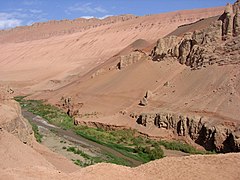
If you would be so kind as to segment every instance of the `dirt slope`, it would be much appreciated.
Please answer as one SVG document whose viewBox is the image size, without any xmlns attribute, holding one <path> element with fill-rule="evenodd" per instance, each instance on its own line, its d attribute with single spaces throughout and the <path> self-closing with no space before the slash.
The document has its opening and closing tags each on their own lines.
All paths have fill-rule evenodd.
<svg viewBox="0 0 240 180">
<path fill-rule="evenodd" d="M 0 170 L 1 175 L 5 180 L 12 179 L 72 179 L 72 180 L 81 178 L 82 179 L 138 179 L 142 180 L 159 179 L 198 179 L 202 179 L 225 180 L 223 179 L 235 180 L 239 179 L 240 175 L 239 163 L 240 158 L 239 154 L 229 154 L 225 155 L 199 156 L 195 156 L 176 158 L 166 158 L 149 163 L 136 168 L 131 168 L 123 167 L 115 165 L 107 164 L 100 164 L 88 167 L 73 173 L 69 174 L 64 173 L 41 167 L 23 168 L 8 169 Z"/>
<path fill-rule="evenodd" d="M 180 11 L 156 15 L 146 16 L 136 18 L 132 17 L 124 20 L 117 20 L 109 24 L 109 20 L 86 20 L 86 22 L 82 20 L 70 22 L 66 21 L 45 23 L 32 26 L 13 29 L 14 30 L 0 32 L 1 41 L 0 48 L 0 79 L 1 83 L 9 84 L 15 87 L 25 87 L 23 92 L 27 93 L 40 90 L 51 90 L 64 85 L 77 78 L 91 69 L 104 62 L 136 40 L 143 39 L 149 42 L 153 42 L 157 39 L 164 36 L 175 29 L 180 25 L 194 22 L 200 19 L 221 14 L 223 7 L 218 8 L 202 9 L 184 11 Z M 89 27 L 71 34 L 67 33 L 60 35 L 53 32 L 61 32 L 65 28 L 67 32 L 74 26 L 83 23 L 84 27 Z"/>
</svg>

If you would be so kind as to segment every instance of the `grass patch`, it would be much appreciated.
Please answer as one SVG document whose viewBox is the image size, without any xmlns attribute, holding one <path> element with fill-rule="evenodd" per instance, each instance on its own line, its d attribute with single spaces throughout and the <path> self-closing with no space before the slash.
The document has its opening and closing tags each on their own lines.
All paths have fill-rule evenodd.
<svg viewBox="0 0 240 180">
<path fill-rule="evenodd" d="M 119 158 L 115 156 L 112 154 L 108 153 L 104 153 L 102 156 L 98 157 L 93 157 L 89 155 L 75 147 L 69 147 L 65 150 L 72 152 L 81 156 L 85 159 L 85 162 L 78 160 L 75 164 L 79 165 L 79 166 L 83 167 L 91 165 L 102 162 L 112 163 L 120 165 L 129 166 L 130 166 L 130 164 L 121 158 Z"/>
<path fill-rule="evenodd" d="M 180 151 L 191 154 L 213 154 L 216 152 L 206 151 L 198 150 L 192 146 L 178 141 L 170 141 L 172 142 L 166 141 L 159 141 L 159 145 L 161 145 L 165 147 L 166 149 Z"/>
<path fill-rule="evenodd" d="M 69 147 L 68 146 L 67 151 L 74 152 L 72 153 L 77 154 L 85 158 L 86 159 L 91 159 L 91 156 L 90 156 L 82 151 L 74 147 Z"/>
<path fill-rule="evenodd" d="M 84 162 L 78 159 L 76 160 L 72 159 L 72 160 L 74 163 L 75 164 L 81 167 L 86 167 L 94 164 L 90 161 Z"/>
<path fill-rule="evenodd" d="M 39 130 L 37 125 L 33 123 L 30 123 L 32 127 L 33 133 L 34 131 L 34 136 L 37 142 L 41 143 L 42 141 L 43 136 L 39 133 Z"/>
<path fill-rule="evenodd" d="M 147 162 L 164 157 L 164 154 L 162 150 L 159 145 L 155 145 L 154 146 L 152 142 L 147 141 L 147 138 L 137 137 L 136 135 L 136 131 L 132 130 L 123 130 L 109 131 L 105 131 L 101 129 L 98 129 L 81 126 L 76 131 L 77 134 L 85 138 L 113 149 L 128 157 L 139 161 L 144 163 Z"/>
<path fill-rule="evenodd" d="M 20 103 L 21 107 L 26 109 L 26 110 L 42 117 L 52 124 L 60 127 L 63 129 L 68 130 L 66 129 L 71 129 L 74 127 L 73 120 L 72 118 L 68 116 L 65 112 L 62 111 L 58 108 L 54 106 L 47 104 L 45 104 L 45 102 L 41 100 L 29 100 L 23 99 L 26 97 L 24 96 L 20 96 L 13 98 Z"/>
</svg>

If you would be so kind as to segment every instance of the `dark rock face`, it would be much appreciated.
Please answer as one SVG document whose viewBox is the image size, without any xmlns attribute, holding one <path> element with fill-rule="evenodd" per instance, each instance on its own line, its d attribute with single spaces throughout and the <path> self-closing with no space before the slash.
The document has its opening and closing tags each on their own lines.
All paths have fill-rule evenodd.
<svg viewBox="0 0 240 180">
<path fill-rule="evenodd" d="M 222 25 L 222 34 L 223 38 L 227 38 L 226 39 L 232 36 L 233 26 L 233 10 L 232 5 L 228 4 L 227 5 L 223 14 L 220 18 L 220 20 L 221 20 L 223 24 Z"/>
<path fill-rule="evenodd" d="M 188 57 L 191 51 L 192 45 L 192 44 L 191 40 L 185 39 L 184 39 L 180 45 L 179 48 L 179 62 L 182 64 L 186 64 Z"/>
<path fill-rule="evenodd" d="M 238 132 L 239 124 L 234 128 L 231 126 L 224 126 L 220 124 L 212 125 L 207 122 L 203 117 L 189 116 L 185 116 L 177 114 L 165 113 L 144 113 L 137 116 L 137 123 L 142 125 L 146 127 L 156 126 L 156 127 L 165 129 L 173 131 L 176 135 L 181 136 L 189 137 L 196 143 L 202 146 L 208 150 L 214 150 L 218 152 L 240 152 L 240 136 L 236 135 L 240 132 Z"/>
</svg>

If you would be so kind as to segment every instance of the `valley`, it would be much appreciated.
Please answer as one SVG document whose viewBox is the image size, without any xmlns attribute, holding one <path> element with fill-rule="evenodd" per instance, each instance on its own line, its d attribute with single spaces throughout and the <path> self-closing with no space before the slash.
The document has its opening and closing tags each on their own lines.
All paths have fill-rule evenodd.
<svg viewBox="0 0 240 180">
<path fill-rule="evenodd" d="M 164 179 L 224 179 L 235 180 L 240 178 L 240 79 L 240 0 L 233 3 L 218 7 L 185 10 L 140 16 L 130 14 L 97 18 L 79 18 L 71 20 L 55 20 L 7 29 L 0 31 L 0 179 L 72 179 L 137 179 L 141 180 Z M 87 9 L 95 4 L 90 3 L 85 5 Z M 95 12 L 104 10 L 95 6 Z M 0 16 L 7 15 L 0 12 Z"/>
</svg>

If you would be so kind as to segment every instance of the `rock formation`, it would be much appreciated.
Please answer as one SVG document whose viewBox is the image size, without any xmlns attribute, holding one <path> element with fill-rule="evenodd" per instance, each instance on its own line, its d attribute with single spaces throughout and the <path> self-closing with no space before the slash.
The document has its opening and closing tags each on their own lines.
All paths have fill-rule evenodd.
<svg viewBox="0 0 240 180">
<path fill-rule="evenodd" d="M 222 27 L 222 34 L 223 38 L 225 38 L 226 39 L 231 37 L 232 36 L 233 28 L 233 9 L 231 4 L 227 4 L 226 8 L 223 15 L 220 18 L 223 24 Z"/>
<path fill-rule="evenodd" d="M 141 99 L 139 105 L 142 106 L 147 106 L 148 105 L 148 101 L 146 97 L 143 97 L 142 101 Z"/>
<path fill-rule="evenodd" d="M 77 116 L 79 114 L 79 110 L 83 105 L 83 103 L 74 103 L 71 97 L 67 97 L 67 98 L 62 97 L 61 100 L 61 105 L 57 105 L 61 107 L 60 108 L 64 109 L 68 115 L 68 116 L 73 117 Z"/>
<path fill-rule="evenodd" d="M 183 37 L 169 36 L 162 39 L 159 39 L 151 54 L 153 61 L 159 61 L 164 60 L 168 58 L 173 58 L 177 59 L 180 63 L 188 66 L 193 69 L 197 69 L 211 65 L 216 63 L 220 65 L 222 60 L 227 61 L 226 55 L 222 54 L 225 52 L 220 50 L 228 45 L 229 41 L 232 42 L 239 38 L 240 31 L 240 27 L 239 6 L 240 2 L 238 0 L 233 6 L 229 4 L 226 7 L 224 13 L 220 16 L 218 21 L 214 22 L 208 27 L 198 30 L 191 32 L 186 33 Z"/>
<path fill-rule="evenodd" d="M 198 116 L 184 116 L 180 114 L 166 113 L 144 113 L 137 116 L 137 123 L 147 127 L 155 126 L 159 128 L 167 129 L 172 131 L 179 136 L 189 137 L 196 143 L 202 146 L 208 150 L 214 150 L 218 152 L 240 152 L 240 134 L 238 130 L 240 126 L 239 124 L 234 126 L 229 126 L 220 124 L 216 124 L 212 125 L 210 120 L 203 117 Z"/>
<path fill-rule="evenodd" d="M 239 9 L 236 9 L 236 11 L 233 21 L 233 35 L 235 36 L 239 36 L 240 34 L 240 20 Z"/>
<path fill-rule="evenodd" d="M 94 78 L 100 75 L 105 73 L 107 71 L 104 69 L 100 69 L 98 70 L 92 74 L 91 78 Z"/>
<path fill-rule="evenodd" d="M 21 115 L 21 109 L 19 105 L 16 101 L 14 101 L 11 94 L 12 94 L 13 90 L 9 90 L 9 88 L 1 87 L 0 88 L 0 129 L 2 129 L 12 134 L 16 137 L 22 142 L 31 146 L 32 146 L 33 140 L 34 140 L 33 133 L 31 126 L 27 120 Z"/>
<path fill-rule="evenodd" d="M 160 39 L 157 41 L 157 45 L 154 48 L 152 52 L 152 56 L 154 61 L 160 61 L 167 57 L 175 57 L 179 55 L 179 54 L 177 46 L 179 42 L 180 38 L 176 36 L 171 36 L 164 38 Z"/>
<path fill-rule="evenodd" d="M 145 53 L 144 52 L 139 50 L 136 50 L 131 53 L 127 55 L 120 56 L 119 58 L 118 69 L 120 69 L 120 70 L 128 66 L 138 62 L 138 61 L 143 60 L 149 59 L 149 56 Z"/>
<path fill-rule="evenodd" d="M 239 12 L 240 6 L 240 1 L 238 0 L 233 4 L 233 13 L 236 14 L 237 12 L 238 10 Z"/>
<path fill-rule="evenodd" d="M 141 99 L 139 105 L 142 106 L 147 106 L 148 105 L 148 101 L 151 97 L 152 99 L 153 93 L 149 90 L 148 90 L 142 100 Z"/>
</svg>

